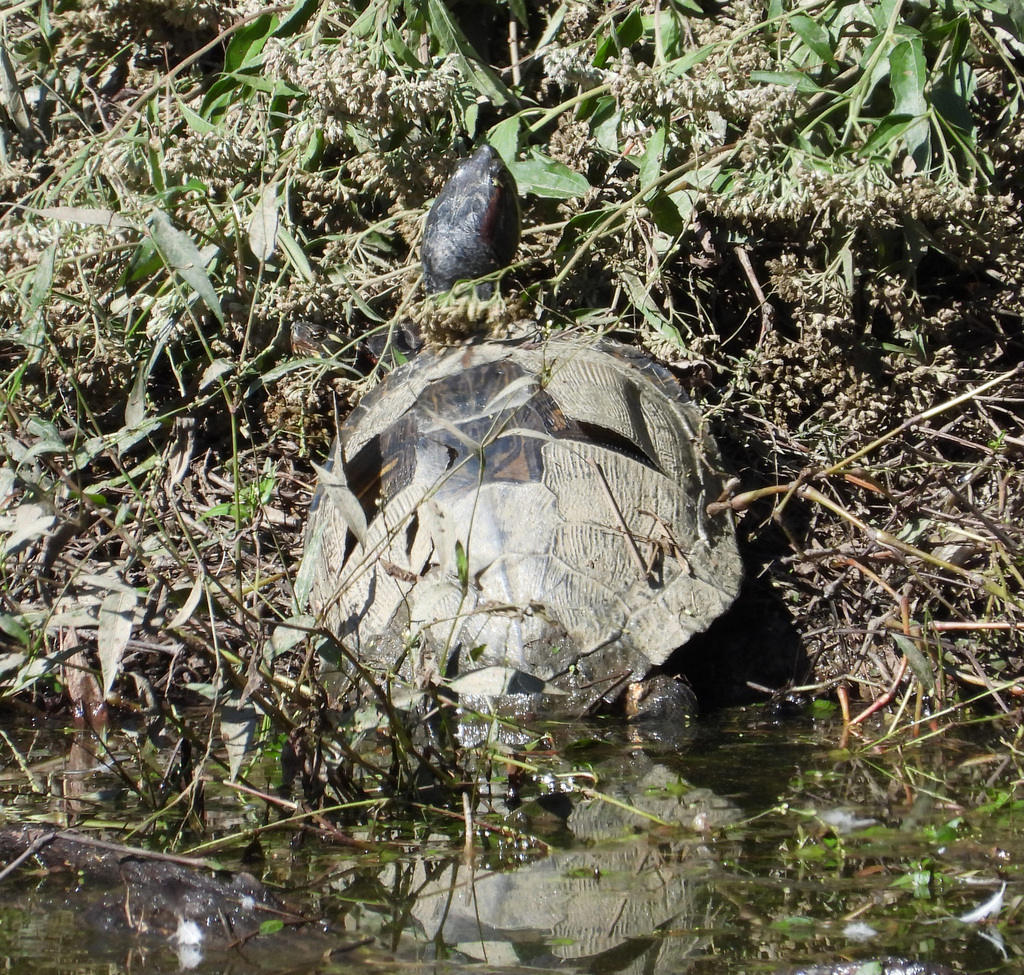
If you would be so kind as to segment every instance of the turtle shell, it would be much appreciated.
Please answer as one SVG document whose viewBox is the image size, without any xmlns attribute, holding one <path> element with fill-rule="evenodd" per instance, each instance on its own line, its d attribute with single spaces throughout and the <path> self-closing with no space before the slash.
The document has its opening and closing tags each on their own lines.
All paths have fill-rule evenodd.
<svg viewBox="0 0 1024 975">
<path fill-rule="evenodd" d="M 484 343 L 420 356 L 392 373 L 360 402 L 341 428 L 312 504 L 306 558 L 311 607 L 363 667 L 413 680 L 448 680 L 461 693 L 488 695 L 542 690 L 571 693 L 573 706 L 586 706 L 627 679 L 639 679 L 726 610 L 737 594 L 742 574 L 731 516 L 708 517 L 705 507 L 721 493 L 718 454 L 697 410 L 668 371 L 618 343 L 560 336 L 541 343 Z"/>
</svg>

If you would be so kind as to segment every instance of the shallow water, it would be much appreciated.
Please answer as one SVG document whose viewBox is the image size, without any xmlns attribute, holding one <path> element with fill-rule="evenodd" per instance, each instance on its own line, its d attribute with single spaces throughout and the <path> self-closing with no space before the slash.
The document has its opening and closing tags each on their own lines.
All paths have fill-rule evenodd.
<svg viewBox="0 0 1024 975">
<path fill-rule="evenodd" d="M 756 971 L 892 956 L 942 963 L 970 973 L 997 971 L 1023 954 L 1019 930 L 1024 813 L 1019 754 L 994 728 L 952 731 L 924 742 L 903 737 L 901 745 L 838 749 L 839 727 L 805 714 L 780 723 L 751 708 L 722 714 L 668 737 L 611 726 L 569 731 L 572 775 L 525 782 L 516 803 L 496 799 L 467 856 L 457 833 L 423 821 L 398 842 L 383 842 L 381 832 L 356 834 L 368 843 L 363 850 L 309 842 L 296 849 L 293 834 L 267 833 L 263 841 L 264 861 L 248 868 L 316 923 L 228 946 L 213 931 L 200 946 L 173 946 L 164 932 L 141 935 L 123 929 L 123 896 L 108 883 L 93 883 L 87 872 L 54 874 L 30 863 L 0 882 L 0 952 L 13 972 L 106 974 L 112 971 L 289 972 L 427 968 L 449 972 L 561 970 L 639 974 Z M 78 815 L 102 809 L 109 824 L 126 795 L 100 774 L 71 770 L 59 736 L 47 746 L 54 756 L 44 769 L 43 746 L 36 744 L 36 775 L 60 778 L 66 798 L 57 803 L 33 796 L 21 765 L 10 760 L 0 779 L 7 821 L 55 820 L 72 804 Z M 224 833 L 260 816 L 257 805 L 211 794 L 209 818 Z M 968 917 L 1002 890 L 987 919 Z M 223 852 L 222 864 L 238 870 L 238 854 Z"/>
</svg>

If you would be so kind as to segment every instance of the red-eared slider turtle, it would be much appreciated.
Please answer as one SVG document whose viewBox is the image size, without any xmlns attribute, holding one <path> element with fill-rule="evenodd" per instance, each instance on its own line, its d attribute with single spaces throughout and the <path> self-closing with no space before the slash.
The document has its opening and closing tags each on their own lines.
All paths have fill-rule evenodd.
<svg viewBox="0 0 1024 975">
<path fill-rule="evenodd" d="M 718 454 L 699 413 L 667 370 L 623 344 L 565 333 L 542 341 L 482 341 L 459 348 L 422 352 L 367 394 L 341 428 L 312 505 L 306 555 L 313 609 L 366 669 L 414 682 L 446 679 L 459 694 L 488 696 L 562 690 L 568 707 L 583 707 L 631 679 L 641 678 L 726 610 L 737 594 L 742 572 L 730 518 L 707 516 L 706 505 L 721 493 Z M 449 183 L 428 217 L 423 260 L 431 286 L 495 269 L 494 260 L 512 258 L 508 247 L 496 246 L 496 234 L 513 213 L 518 238 L 518 214 L 506 201 L 511 178 L 496 173 L 490 149 L 478 152 Z M 488 261 L 462 270 L 436 255 L 477 253 L 464 241 L 453 247 L 449 238 L 461 232 L 471 241 L 487 236 Z M 433 222 L 439 212 L 446 222 L 442 235 Z"/>
<path fill-rule="evenodd" d="M 421 252 L 426 291 L 434 292 L 447 291 L 457 280 L 481 277 L 508 265 L 514 257 L 520 238 L 520 210 L 515 182 L 499 156 L 489 145 L 483 145 L 460 166 L 435 200 L 428 215 Z M 492 291 L 490 283 L 483 283 L 478 290 L 482 297 L 488 297 Z"/>
</svg>

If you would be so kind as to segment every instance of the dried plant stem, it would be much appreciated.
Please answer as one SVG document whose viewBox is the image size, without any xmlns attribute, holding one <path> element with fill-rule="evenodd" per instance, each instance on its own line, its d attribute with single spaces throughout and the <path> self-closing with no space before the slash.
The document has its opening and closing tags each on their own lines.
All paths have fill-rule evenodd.
<svg viewBox="0 0 1024 975">
<path fill-rule="evenodd" d="M 836 692 L 840 707 L 844 728 L 850 726 L 850 716 L 849 693 L 845 684 L 839 684 L 836 689 Z"/>
<path fill-rule="evenodd" d="M 621 810 L 635 815 L 661 826 L 671 826 L 672 824 L 652 813 L 640 809 L 628 803 L 593 789 L 583 788 L 580 794 L 589 799 L 598 800 Z"/>
<path fill-rule="evenodd" d="M 960 577 L 970 584 L 981 587 L 987 592 L 1024 610 L 1024 602 L 1012 594 L 1003 586 L 988 580 L 976 573 L 947 561 L 900 540 L 887 531 L 874 528 L 838 503 L 810 485 L 795 481 L 785 485 L 776 485 L 736 495 L 728 501 L 711 503 L 707 509 L 709 514 L 714 515 L 726 509 L 745 511 L 755 500 L 773 495 L 795 496 L 821 505 L 856 527 L 874 543 L 920 560 Z M 829 472 L 840 470 L 838 465 Z"/>
<path fill-rule="evenodd" d="M 573 268 L 596 241 L 611 229 L 624 214 L 655 190 L 678 179 L 687 173 L 700 168 L 710 162 L 719 160 L 733 154 L 744 144 L 742 139 L 724 146 L 721 146 L 695 157 L 684 164 L 667 171 L 648 184 L 641 186 L 634 195 L 618 206 L 611 208 L 609 212 L 585 238 L 552 281 L 553 290 L 557 292 L 561 284 L 565 282 Z"/>
<path fill-rule="evenodd" d="M 757 500 L 773 495 L 783 495 L 783 500 L 774 513 L 777 518 L 790 497 L 795 496 L 820 505 L 854 526 L 876 544 L 925 562 L 958 577 L 996 597 L 1024 610 L 1024 601 L 1009 592 L 1005 586 L 902 541 L 887 531 L 876 529 L 837 502 L 805 482 L 810 478 L 823 478 L 841 473 L 849 466 L 907 430 L 947 411 L 976 399 L 998 386 L 1021 374 L 1023 366 L 1013 368 L 964 393 L 916 415 L 825 470 L 783 485 L 775 485 L 739 494 L 726 501 L 713 503 L 708 506 L 708 513 L 713 515 L 727 509 L 744 510 Z M 867 489 L 870 485 L 860 477 L 854 481 Z"/>
<path fill-rule="evenodd" d="M 628 526 L 601 467 L 593 459 L 588 459 L 589 466 L 593 469 L 615 519 L 623 534 L 629 552 L 637 566 L 642 579 L 648 580 L 650 574 L 642 558 L 634 537 Z"/>
<path fill-rule="evenodd" d="M 136 98 L 118 121 L 105 136 L 112 141 L 121 133 L 127 124 L 148 101 L 177 77 L 210 52 L 218 47 L 234 33 L 246 25 L 266 15 L 272 15 L 286 12 L 292 10 L 292 4 L 281 4 L 275 6 L 265 7 L 238 20 L 225 29 L 209 42 L 176 65 Z"/>
<path fill-rule="evenodd" d="M 468 861 L 472 861 L 474 849 L 473 834 L 474 836 L 474 826 L 472 806 L 470 800 L 470 796 L 468 791 L 462 791 L 462 802 L 465 827 L 464 834 L 464 854 Z"/>
<path fill-rule="evenodd" d="M 938 632 L 961 631 L 980 631 L 984 630 L 995 631 L 1024 632 L 1024 623 L 1020 623 L 988 621 L 933 621 L 928 624 L 932 629 Z"/>
<path fill-rule="evenodd" d="M 949 410 L 978 398 L 989 391 L 1020 375 L 1024 368 L 1020 365 L 1010 370 L 992 378 L 979 386 L 965 392 L 954 398 L 911 417 L 898 426 L 821 473 L 828 476 L 839 472 L 875 450 L 880 446 L 912 428 Z"/>
<path fill-rule="evenodd" d="M 853 726 L 861 723 L 869 717 L 883 708 L 892 701 L 909 665 L 905 655 L 901 660 L 898 669 L 888 690 L 877 698 L 863 711 L 849 721 L 849 725 Z"/>
<path fill-rule="evenodd" d="M 521 74 L 518 23 L 514 15 L 510 16 L 508 37 L 509 43 L 511 77 L 514 86 L 519 86 L 521 83 Z"/>
</svg>

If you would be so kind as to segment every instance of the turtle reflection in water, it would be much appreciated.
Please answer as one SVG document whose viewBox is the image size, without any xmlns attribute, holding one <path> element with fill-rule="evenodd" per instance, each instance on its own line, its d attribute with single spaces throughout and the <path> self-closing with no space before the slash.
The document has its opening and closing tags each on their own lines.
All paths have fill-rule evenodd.
<svg viewBox="0 0 1024 975">
<path fill-rule="evenodd" d="M 720 493 L 717 452 L 699 413 L 668 371 L 625 345 L 574 333 L 537 341 L 482 341 L 459 348 L 423 352 L 366 395 L 340 430 L 312 504 L 306 556 L 313 610 L 365 668 L 415 683 L 446 680 L 464 698 L 566 692 L 559 710 L 580 710 L 646 674 L 727 609 L 737 594 L 742 573 L 731 519 L 706 515 L 706 505 Z M 422 255 L 429 289 L 448 287 L 459 278 L 489 273 L 512 259 L 520 228 L 514 184 L 495 153 L 486 145 L 461 167 L 439 196 L 428 217 Z"/>
</svg>

